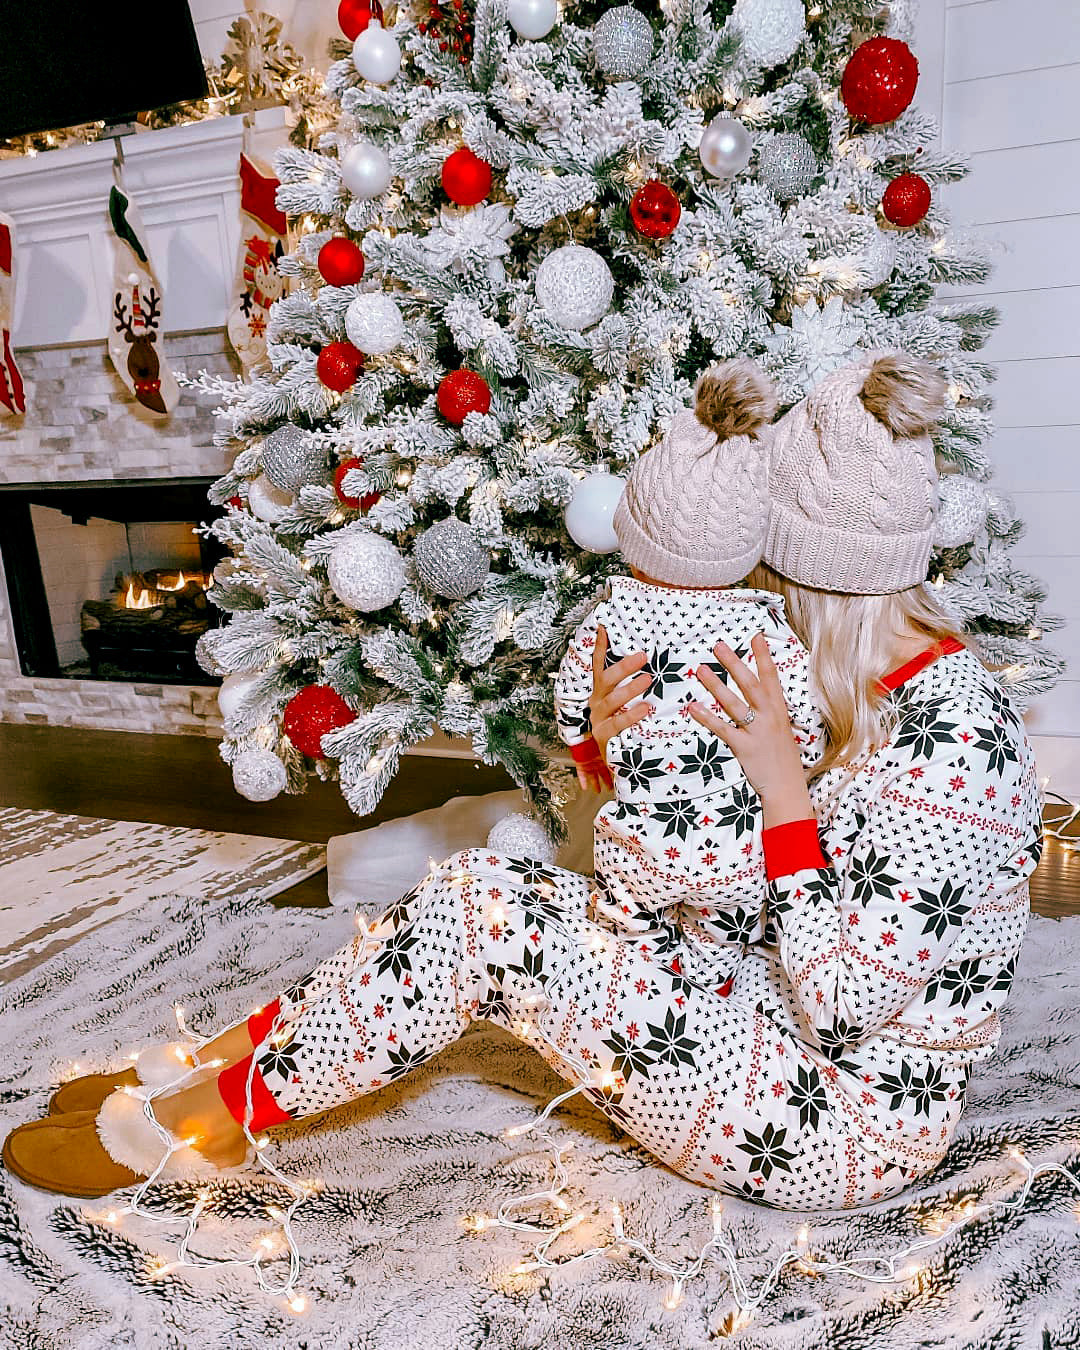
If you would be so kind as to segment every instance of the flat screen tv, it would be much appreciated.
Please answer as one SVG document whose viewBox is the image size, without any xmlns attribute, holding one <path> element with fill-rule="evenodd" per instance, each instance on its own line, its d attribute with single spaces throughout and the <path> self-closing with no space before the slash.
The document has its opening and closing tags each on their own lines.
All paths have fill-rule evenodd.
<svg viewBox="0 0 1080 1350">
<path fill-rule="evenodd" d="M 97 121 L 121 122 L 140 112 L 201 97 L 208 93 L 204 69 L 187 0 L 8 0 L 0 0 L 0 138 Z"/>
</svg>

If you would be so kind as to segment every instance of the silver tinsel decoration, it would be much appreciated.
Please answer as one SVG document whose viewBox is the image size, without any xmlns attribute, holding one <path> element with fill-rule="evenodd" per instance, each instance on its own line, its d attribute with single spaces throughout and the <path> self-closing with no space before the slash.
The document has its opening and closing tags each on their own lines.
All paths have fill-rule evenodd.
<svg viewBox="0 0 1080 1350">
<path fill-rule="evenodd" d="M 758 165 L 758 178 L 782 200 L 789 200 L 806 192 L 817 172 L 817 161 L 811 146 L 802 136 L 795 133 L 779 133 L 760 150 Z"/>
<path fill-rule="evenodd" d="M 513 813 L 504 817 L 493 826 L 487 838 L 487 847 L 494 852 L 510 858 L 528 858 L 548 867 L 555 863 L 556 847 L 538 820 L 522 813 Z"/>
<path fill-rule="evenodd" d="M 490 570 L 490 553 L 480 542 L 473 528 L 455 517 L 449 517 L 431 526 L 418 536 L 414 545 L 414 558 L 418 577 L 425 589 L 446 599 L 459 600 L 471 595 L 482 586 Z"/>
<path fill-rule="evenodd" d="M 593 46 L 598 67 L 607 75 L 621 79 L 633 77 L 639 74 L 649 62 L 653 52 L 654 36 L 651 24 L 645 15 L 631 6 L 625 5 L 607 10 L 593 27 Z"/>
<path fill-rule="evenodd" d="M 741 53 L 756 65 L 766 67 L 773 66 L 785 61 L 794 53 L 806 34 L 804 0 L 737 0 L 730 20 L 742 36 Z"/>
<path fill-rule="evenodd" d="M 267 801 L 277 796 L 287 786 L 287 773 L 284 765 L 277 755 L 270 750 L 257 748 L 242 751 L 233 762 L 232 771 L 234 787 L 240 795 L 251 801 L 258 802 Z"/>
<path fill-rule="evenodd" d="M 971 542 L 986 523 L 989 506 L 987 491 L 982 484 L 962 474 L 951 474 L 942 478 L 939 485 L 939 506 L 935 534 L 935 543 L 939 548 L 952 549 Z"/>
<path fill-rule="evenodd" d="M 265 438 L 262 451 L 263 471 L 267 479 L 280 491 L 295 494 L 302 485 L 324 482 L 328 477 L 326 451 L 316 445 L 309 433 L 292 424 L 286 424 L 276 429 Z"/>
<path fill-rule="evenodd" d="M 534 286 L 537 299 L 551 318 L 564 328 L 580 332 L 598 322 L 608 312 L 614 291 L 614 281 L 608 265 L 596 251 L 573 242 L 552 251 L 544 258 L 537 269 Z"/>
<path fill-rule="evenodd" d="M 327 563 L 328 580 L 332 590 L 346 605 L 359 612 L 373 612 L 387 607 L 397 599 L 405 585 L 406 577 L 404 561 L 398 549 L 391 540 L 370 530 L 361 530 L 342 534 Z"/>
</svg>

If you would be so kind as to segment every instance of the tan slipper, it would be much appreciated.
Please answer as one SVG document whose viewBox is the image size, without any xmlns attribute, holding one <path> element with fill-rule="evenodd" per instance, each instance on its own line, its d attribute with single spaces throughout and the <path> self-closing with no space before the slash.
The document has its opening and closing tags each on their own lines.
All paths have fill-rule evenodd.
<svg viewBox="0 0 1080 1350">
<path fill-rule="evenodd" d="M 113 1073 L 99 1073 L 84 1075 L 63 1084 L 51 1097 L 48 1104 L 48 1115 L 57 1115 L 86 1110 L 97 1111 L 116 1088 L 141 1085 L 159 1086 L 174 1081 L 190 1067 L 192 1061 L 187 1047 L 177 1041 L 151 1047 L 140 1053 L 135 1065 Z"/>
<path fill-rule="evenodd" d="M 113 1160 L 100 1141 L 96 1126 L 97 1111 L 88 1110 L 27 1123 L 16 1128 L 8 1136 L 3 1146 L 2 1159 L 7 1170 L 22 1181 L 45 1191 L 80 1197 L 99 1197 L 136 1184 L 143 1178 L 131 1169 Z"/>
</svg>

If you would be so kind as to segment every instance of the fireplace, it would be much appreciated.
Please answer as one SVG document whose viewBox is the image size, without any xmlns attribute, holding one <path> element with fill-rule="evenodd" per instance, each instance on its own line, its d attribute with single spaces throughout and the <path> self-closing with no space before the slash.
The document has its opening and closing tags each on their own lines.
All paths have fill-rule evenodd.
<svg viewBox="0 0 1080 1350">
<path fill-rule="evenodd" d="M 205 500 L 210 478 L 0 485 L 0 547 L 20 671 L 25 676 L 118 682 L 210 685 L 218 682 L 200 671 L 194 654 L 198 638 L 219 620 L 204 591 L 223 549 L 196 532 L 196 525 L 217 513 Z"/>
</svg>

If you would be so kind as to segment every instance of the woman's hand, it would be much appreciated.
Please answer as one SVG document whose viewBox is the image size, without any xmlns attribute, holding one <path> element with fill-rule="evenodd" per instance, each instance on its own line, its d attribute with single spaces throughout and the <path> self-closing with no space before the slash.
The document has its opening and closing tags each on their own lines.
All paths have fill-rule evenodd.
<svg viewBox="0 0 1080 1350">
<path fill-rule="evenodd" d="M 647 658 L 644 652 L 632 653 L 605 669 L 605 659 L 608 648 L 607 634 L 603 626 L 599 626 L 593 652 L 593 692 L 589 700 L 593 736 L 605 761 L 607 743 L 616 734 L 641 721 L 653 711 L 653 705 L 643 702 L 630 710 L 625 705 L 650 691 L 652 680 L 648 674 L 636 674 L 646 663 Z"/>
<path fill-rule="evenodd" d="M 691 716 L 727 744 L 739 760 L 746 777 L 762 799 L 764 828 L 814 816 L 800 758 L 780 680 L 765 637 L 759 633 L 751 643 L 758 673 L 756 677 L 727 644 L 719 641 L 714 648 L 715 655 L 742 695 L 742 700 L 708 668 L 699 666 L 696 676 L 731 720 L 727 721 L 699 702 L 690 705 Z"/>
</svg>

